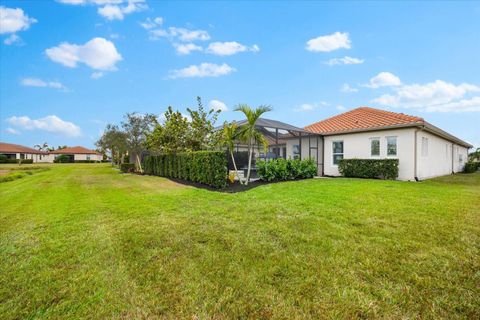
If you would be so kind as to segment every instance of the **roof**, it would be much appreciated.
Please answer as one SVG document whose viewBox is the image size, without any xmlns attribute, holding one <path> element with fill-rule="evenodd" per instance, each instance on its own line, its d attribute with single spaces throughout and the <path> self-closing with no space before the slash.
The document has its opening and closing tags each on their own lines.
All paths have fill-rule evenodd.
<svg viewBox="0 0 480 320">
<path fill-rule="evenodd" d="M 52 154 L 101 154 L 93 150 L 85 148 L 81 146 L 76 146 L 74 147 L 69 147 L 52 151 L 49 152 Z"/>
<path fill-rule="evenodd" d="M 286 123 L 275 120 L 268 119 L 264 118 L 260 118 L 256 121 L 255 125 L 258 127 L 270 128 L 289 131 L 311 133 L 302 128 L 296 127 Z M 244 125 L 247 121 L 248 120 L 242 120 L 237 122 L 236 122 L 238 126 L 240 126 Z"/>
<path fill-rule="evenodd" d="M 19 153 L 40 154 L 46 154 L 46 152 L 38 150 L 28 147 L 16 144 L 12 144 L 8 143 L 0 142 L 0 153 Z"/>
<path fill-rule="evenodd" d="M 472 147 L 470 144 L 432 125 L 420 117 L 409 115 L 367 107 L 360 107 L 349 111 L 306 126 L 304 129 L 311 132 L 326 135 L 330 135 L 344 133 L 351 133 L 361 131 L 372 131 L 384 129 L 408 127 L 420 127 L 446 139 L 467 147 Z"/>
</svg>

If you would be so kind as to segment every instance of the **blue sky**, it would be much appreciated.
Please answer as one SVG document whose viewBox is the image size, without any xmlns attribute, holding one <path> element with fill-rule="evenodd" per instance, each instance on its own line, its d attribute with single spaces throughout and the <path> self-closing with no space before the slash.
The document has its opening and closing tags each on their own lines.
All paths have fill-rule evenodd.
<svg viewBox="0 0 480 320">
<path fill-rule="evenodd" d="M 253 105 L 270 104 L 274 110 L 267 117 L 302 126 L 363 105 L 416 115 L 475 145 L 480 147 L 480 4 L 476 2 L 384 2 L 231 2 L 170 2 L 131 0 L 59 0 L 55 1 L 1 1 L 0 140 L 32 146 L 46 141 L 51 145 L 81 145 L 92 148 L 106 123 L 119 123 L 126 112 L 162 114 L 169 105 L 182 111 L 196 104 L 196 96 L 201 96 L 206 106 L 228 108 L 221 114 L 220 121 L 242 118 L 233 108 L 238 102 Z"/>
</svg>

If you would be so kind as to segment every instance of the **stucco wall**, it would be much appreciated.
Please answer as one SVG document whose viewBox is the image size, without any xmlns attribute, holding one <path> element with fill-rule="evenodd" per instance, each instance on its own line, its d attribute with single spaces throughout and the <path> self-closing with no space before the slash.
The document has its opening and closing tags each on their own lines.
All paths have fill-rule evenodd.
<svg viewBox="0 0 480 320">
<path fill-rule="evenodd" d="M 395 158 L 399 159 L 399 180 L 414 180 L 414 135 L 415 129 L 411 128 L 397 129 L 366 132 L 329 136 L 324 137 L 325 141 L 324 175 L 339 176 L 338 166 L 333 164 L 332 141 L 343 141 L 344 155 L 344 159 L 358 158 L 365 159 L 372 159 Z M 387 137 L 397 137 L 397 156 L 387 156 Z M 371 138 L 380 138 L 380 156 L 371 156 Z"/>
<path fill-rule="evenodd" d="M 318 174 L 321 175 L 323 168 L 322 169 L 323 163 L 323 142 L 322 137 L 318 136 L 311 136 L 307 137 L 302 137 L 301 150 L 301 158 L 304 159 L 312 158 L 316 159 L 318 167 Z M 287 140 L 286 147 L 286 159 L 295 157 L 293 151 L 295 145 L 300 145 L 300 138 L 295 139 L 291 139 Z"/>
<path fill-rule="evenodd" d="M 88 160 L 89 157 L 89 160 L 100 161 L 103 159 L 102 155 L 92 154 L 75 154 L 74 157 L 74 161 L 83 160 Z"/>
<path fill-rule="evenodd" d="M 467 160 L 468 149 L 425 131 L 417 131 L 417 175 L 419 179 L 426 179 L 449 174 L 453 172 L 461 172 Z M 426 141 L 426 150 L 424 150 L 424 141 Z"/>
</svg>

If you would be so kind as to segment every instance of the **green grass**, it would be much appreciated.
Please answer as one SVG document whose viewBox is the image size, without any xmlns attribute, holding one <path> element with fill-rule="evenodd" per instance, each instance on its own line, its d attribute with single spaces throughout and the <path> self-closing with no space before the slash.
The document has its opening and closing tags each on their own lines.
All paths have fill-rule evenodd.
<svg viewBox="0 0 480 320">
<path fill-rule="evenodd" d="M 179 319 L 246 319 L 376 318 L 395 319 L 424 318 L 474 319 L 480 317 L 480 174 L 461 174 L 419 183 L 352 179 L 315 179 L 266 185 L 241 193 L 229 194 L 188 187 L 157 177 L 121 174 L 107 165 L 85 164 L 54 165 L 48 170 L 0 185 L 0 319 L 154 318 Z"/>
<path fill-rule="evenodd" d="M 19 179 L 32 174 L 49 169 L 49 166 L 20 165 L 6 165 L 2 164 L 0 167 L 0 183 L 7 182 Z"/>
</svg>

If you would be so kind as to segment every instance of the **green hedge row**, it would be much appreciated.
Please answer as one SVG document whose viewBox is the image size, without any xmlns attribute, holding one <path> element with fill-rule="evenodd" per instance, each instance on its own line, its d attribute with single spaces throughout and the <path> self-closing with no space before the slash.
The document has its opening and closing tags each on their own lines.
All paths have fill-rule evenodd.
<svg viewBox="0 0 480 320">
<path fill-rule="evenodd" d="M 121 172 L 126 173 L 130 172 L 134 172 L 135 170 L 135 164 L 133 163 L 122 163 L 120 166 L 120 168 Z"/>
<path fill-rule="evenodd" d="M 473 162 L 471 161 L 466 163 L 464 169 L 464 173 L 472 173 L 477 171 L 480 167 L 480 162 Z"/>
<path fill-rule="evenodd" d="M 74 160 L 74 163 L 99 163 L 102 161 L 90 160 Z"/>
<path fill-rule="evenodd" d="M 266 161 L 262 160 L 257 162 L 257 173 L 260 178 L 265 181 L 276 181 L 298 179 L 307 178 L 311 178 L 317 175 L 317 163 L 312 159 L 301 160 L 297 159 L 286 159 L 280 158 Z"/>
<path fill-rule="evenodd" d="M 398 176 L 398 170 L 399 163 L 398 159 L 342 159 L 339 163 L 338 169 L 341 174 L 346 177 L 370 178 L 391 179 L 396 179 Z"/>
<path fill-rule="evenodd" d="M 0 159 L 0 163 L 4 163 L 11 164 L 20 163 L 20 160 L 22 164 L 32 164 L 33 162 L 33 160 L 31 159 L 21 159 L 23 160 L 17 159 Z"/>
<path fill-rule="evenodd" d="M 167 154 L 147 156 L 144 159 L 144 173 L 151 175 L 155 175 L 170 178 L 176 178 L 208 185 L 217 188 L 222 188 L 226 186 L 227 182 L 227 159 L 225 151 L 197 151 L 193 152 L 174 154 Z"/>
</svg>

